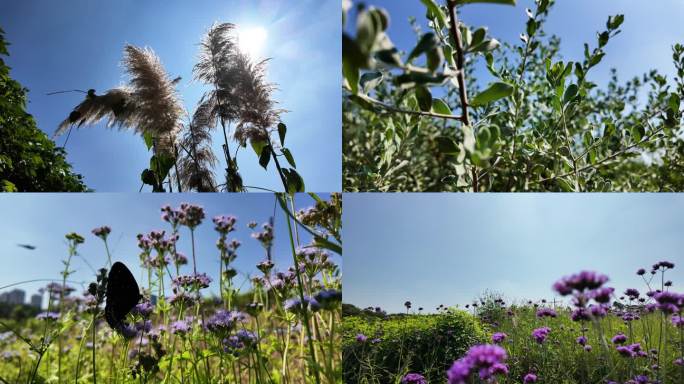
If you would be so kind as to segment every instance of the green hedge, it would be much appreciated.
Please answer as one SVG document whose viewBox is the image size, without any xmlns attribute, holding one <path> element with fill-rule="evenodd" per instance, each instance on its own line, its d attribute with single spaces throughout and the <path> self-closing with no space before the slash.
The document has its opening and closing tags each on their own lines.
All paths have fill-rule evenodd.
<svg viewBox="0 0 684 384">
<path fill-rule="evenodd" d="M 428 315 L 395 315 L 382 319 L 366 316 L 346 316 L 343 321 L 343 366 L 345 383 L 397 383 L 405 373 L 412 372 L 422 373 L 430 382 L 439 383 L 445 381 L 445 372 L 455 359 L 460 358 L 471 345 L 486 341 L 486 335 L 477 318 L 463 311 L 454 311 L 450 314 Z M 368 337 L 367 342 L 360 342 L 355 339 L 359 333 Z"/>
</svg>

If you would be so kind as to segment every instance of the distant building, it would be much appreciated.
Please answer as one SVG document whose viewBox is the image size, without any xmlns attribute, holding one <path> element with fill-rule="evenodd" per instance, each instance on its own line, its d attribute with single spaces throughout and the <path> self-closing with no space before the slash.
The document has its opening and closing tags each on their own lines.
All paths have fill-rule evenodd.
<svg viewBox="0 0 684 384">
<path fill-rule="evenodd" d="M 35 294 L 31 296 L 30 305 L 36 308 L 41 309 L 42 307 L 42 295 L 38 294 Z"/>
<path fill-rule="evenodd" d="M 0 302 L 2 302 L 14 305 L 24 304 L 25 300 L 25 291 L 19 289 L 15 289 L 9 292 L 4 292 L 0 294 Z"/>
</svg>

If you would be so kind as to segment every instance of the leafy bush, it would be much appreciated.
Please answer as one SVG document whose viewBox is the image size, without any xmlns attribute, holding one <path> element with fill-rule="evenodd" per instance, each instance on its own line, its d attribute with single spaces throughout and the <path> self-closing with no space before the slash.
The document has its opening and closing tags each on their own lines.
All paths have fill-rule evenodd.
<svg viewBox="0 0 684 384">
<path fill-rule="evenodd" d="M 625 16 L 617 15 L 608 18 L 596 41 L 585 45 L 583 57 L 565 60 L 560 57 L 560 38 L 545 35 L 544 26 L 554 0 L 536 0 L 536 8 L 526 10 L 528 17 L 518 44 L 503 44 L 488 35 L 486 28 L 468 26 L 457 21 L 457 4 L 480 2 L 515 4 L 513 0 L 491 1 L 448 1 L 441 7 L 436 0 L 423 0 L 424 9 L 416 9 L 417 15 L 426 15 L 430 31 L 423 33 L 415 22 L 416 44 L 405 52 L 395 47 L 387 33 L 390 15 L 383 9 L 358 5 L 355 35 L 343 33 L 343 139 L 344 189 L 348 191 L 680 191 L 684 188 L 680 99 L 684 93 L 684 45 L 674 44 L 672 58 L 677 72 L 672 80 L 654 71 L 622 83 L 614 72 L 607 86 L 600 87 L 592 81 L 592 70 L 604 59 L 606 46 L 619 32 Z M 481 85 L 474 76 L 475 66 L 486 67 L 493 82 Z"/>
<path fill-rule="evenodd" d="M 485 341 L 485 334 L 476 317 L 465 312 L 457 310 L 448 314 L 432 315 L 396 315 L 381 319 L 371 316 L 346 316 L 343 321 L 343 367 L 344 381 L 348 383 L 383 383 L 398 382 L 397 378 L 408 372 L 420 372 L 427 378 L 436 382 L 443 382 L 444 374 L 453 360 L 463 355 L 471 345 Z M 356 340 L 360 334 L 368 337 L 365 341 Z"/>
<path fill-rule="evenodd" d="M 82 192 L 88 190 L 82 181 L 81 175 L 72 173 L 71 167 L 65 160 L 66 154 L 62 148 L 58 148 L 42 131 L 37 128 L 36 123 L 32 116 L 26 112 L 26 96 L 27 90 L 9 76 L 9 68 L 1 57 L 3 55 L 8 56 L 7 44 L 4 38 L 4 31 L 0 29 L 0 192 L 31 192 L 35 191 L 68 192 Z"/>
</svg>

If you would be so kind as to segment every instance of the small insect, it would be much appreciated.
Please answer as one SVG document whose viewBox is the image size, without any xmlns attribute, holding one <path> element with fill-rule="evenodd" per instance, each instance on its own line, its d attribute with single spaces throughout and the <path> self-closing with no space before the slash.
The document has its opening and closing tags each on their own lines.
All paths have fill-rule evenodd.
<svg viewBox="0 0 684 384">
<path fill-rule="evenodd" d="M 124 324 L 123 320 L 126 316 L 140 300 L 142 296 L 139 291 L 138 285 L 130 270 L 122 262 L 115 262 L 109 272 L 108 276 L 106 292 L 105 319 L 112 329 L 121 330 Z"/>
<path fill-rule="evenodd" d="M 36 248 L 37 247 L 29 244 L 17 244 L 17 246 L 30 250 L 35 250 Z"/>
</svg>

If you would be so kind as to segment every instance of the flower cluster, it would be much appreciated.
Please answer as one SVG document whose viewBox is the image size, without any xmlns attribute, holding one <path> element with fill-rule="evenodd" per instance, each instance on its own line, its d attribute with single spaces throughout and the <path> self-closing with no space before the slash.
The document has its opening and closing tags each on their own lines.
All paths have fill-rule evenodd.
<svg viewBox="0 0 684 384">
<path fill-rule="evenodd" d="M 666 313 L 675 313 L 680 311 L 680 309 L 684 308 L 684 295 L 673 292 L 667 291 L 656 293 L 653 297 L 658 304 L 658 309 Z"/>
<path fill-rule="evenodd" d="M 191 328 L 191 325 L 189 321 L 185 320 L 178 320 L 173 322 L 172 322 L 170 326 L 170 332 L 173 334 L 184 335 L 189 333 Z"/>
<path fill-rule="evenodd" d="M 612 337 L 611 342 L 614 344 L 624 344 L 627 340 L 627 336 L 622 333 L 619 333 Z"/>
<path fill-rule="evenodd" d="M 93 235 L 94 235 L 104 240 L 106 240 L 107 236 L 111 233 L 111 228 L 107 226 L 103 226 L 101 227 L 95 228 L 91 231 Z"/>
<path fill-rule="evenodd" d="M 342 292 L 338 290 L 332 289 L 328 289 L 320 291 L 314 295 L 314 300 L 319 303 L 321 308 L 327 310 L 333 310 L 338 309 L 339 305 L 342 300 Z"/>
<path fill-rule="evenodd" d="M 37 319 L 46 320 L 56 320 L 60 318 L 59 313 L 55 312 L 40 312 L 36 317 Z"/>
<path fill-rule="evenodd" d="M 263 224 L 261 232 L 255 232 L 251 234 L 251 237 L 255 239 L 261 243 L 264 248 L 268 249 L 272 247 L 274 237 L 273 228 L 273 224 L 271 222 Z"/>
<path fill-rule="evenodd" d="M 408 373 L 402 378 L 401 383 L 402 384 L 426 384 L 428 383 L 424 376 L 420 374 L 416 373 Z"/>
<path fill-rule="evenodd" d="M 153 312 L 154 308 L 154 307 L 151 302 L 146 301 L 138 304 L 134 307 L 131 313 L 140 315 L 143 317 L 147 318 Z"/>
<path fill-rule="evenodd" d="M 558 281 L 553 286 L 554 290 L 563 296 L 567 296 L 575 292 L 582 292 L 599 288 L 609 280 L 608 276 L 591 271 L 581 271 L 580 273 L 565 277 Z"/>
<path fill-rule="evenodd" d="M 450 369 L 447 372 L 448 384 L 466 384 L 471 373 L 477 371 L 481 380 L 488 380 L 494 376 L 499 374 L 508 375 L 508 367 L 504 363 L 507 358 L 506 351 L 501 347 L 494 345 L 484 344 L 486 345 L 477 345 L 470 348 L 464 357 L 454 362 Z"/>
<path fill-rule="evenodd" d="M 208 288 L 212 280 L 206 273 L 199 273 L 195 275 L 180 275 L 173 278 L 172 281 L 173 286 L 179 288 L 195 288 L 199 289 Z"/>
<path fill-rule="evenodd" d="M 226 333 L 233 329 L 238 323 L 242 322 L 246 319 L 246 315 L 244 313 L 236 311 L 231 311 L 219 310 L 210 318 L 207 321 L 206 327 L 209 331 L 217 333 Z"/>
<path fill-rule="evenodd" d="M 547 317 L 551 317 L 553 318 L 557 317 L 557 314 L 555 310 L 551 308 L 541 308 L 537 310 L 536 315 L 539 318 Z"/>
<path fill-rule="evenodd" d="M 215 230 L 221 234 L 225 235 L 235 230 L 235 225 L 237 221 L 236 217 L 232 216 L 227 216 L 221 215 L 223 216 L 217 216 L 212 219 L 215 226 Z"/>
<path fill-rule="evenodd" d="M 616 347 L 616 351 L 621 355 L 627 357 L 633 358 L 638 356 L 643 357 L 647 356 L 646 352 L 642 350 L 640 343 L 635 343 L 625 346 L 620 346 Z"/>
<path fill-rule="evenodd" d="M 506 334 L 502 332 L 496 332 L 498 333 L 494 333 L 491 337 L 492 342 L 496 344 L 500 344 L 507 338 L 507 334 Z"/>
<path fill-rule="evenodd" d="M 284 306 L 285 310 L 299 314 L 303 314 L 307 310 L 316 312 L 320 309 L 320 305 L 317 300 L 309 296 L 304 296 L 304 301 L 297 297 L 289 299 L 285 301 Z"/>
<path fill-rule="evenodd" d="M 546 339 L 551 330 L 549 327 L 544 326 L 540 328 L 534 329 L 532 333 L 532 337 L 534 338 L 537 343 L 542 344 Z"/>
<path fill-rule="evenodd" d="M 661 261 L 657 263 L 655 263 L 652 267 L 652 274 L 654 274 L 658 271 L 664 271 L 668 269 L 672 269 L 676 266 L 672 263 L 668 261 Z"/>
<path fill-rule="evenodd" d="M 237 355 L 242 351 L 256 344 L 256 338 L 255 334 L 249 331 L 241 329 L 236 332 L 236 334 L 224 339 L 222 343 L 223 345 L 223 350 L 228 353 L 231 353 Z"/>
<path fill-rule="evenodd" d="M 182 203 L 178 211 L 177 210 L 178 219 L 180 224 L 186 226 L 191 229 L 196 228 L 202 221 L 205 217 L 204 211 L 202 207 L 200 206 L 186 203 Z"/>
<path fill-rule="evenodd" d="M 76 245 L 84 243 L 84 238 L 80 235 L 74 232 L 65 235 L 65 237 L 68 241 L 74 245 Z"/>
</svg>

